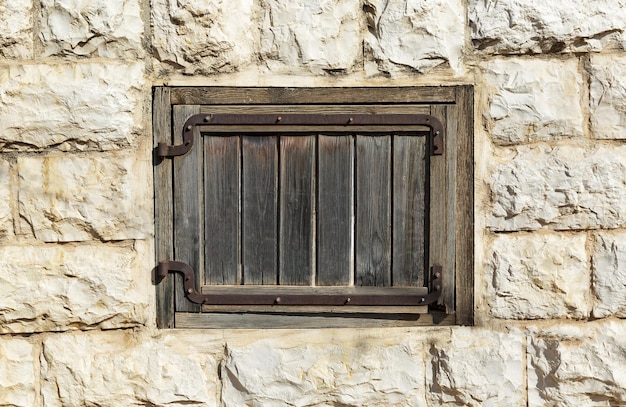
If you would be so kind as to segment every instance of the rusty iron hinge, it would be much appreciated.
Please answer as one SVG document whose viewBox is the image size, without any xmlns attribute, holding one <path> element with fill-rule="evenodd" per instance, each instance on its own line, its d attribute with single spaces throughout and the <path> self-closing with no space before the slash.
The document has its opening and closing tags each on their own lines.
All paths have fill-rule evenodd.
<svg viewBox="0 0 626 407">
<path fill-rule="evenodd" d="M 335 293 L 315 294 L 292 294 L 287 293 L 276 295 L 276 293 L 250 293 L 211 295 L 199 293 L 195 287 L 195 273 L 192 267 L 187 263 L 178 261 L 161 261 L 157 268 L 158 283 L 171 272 L 176 272 L 182 274 L 184 282 L 184 292 L 188 300 L 196 304 L 213 305 L 307 305 L 330 306 L 348 305 L 355 306 L 366 305 L 395 306 L 416 306 L 433 304 L 439 300 L 442 292 L 442 266 L 438 265 L 432 266 L 432 279 L 429 293 L 425 295 L 418 295 L 400 294 L 391 296 L 387 295 L 366 294 L 355 292 L 348 294 Z M 272 287 L 280 291 L 280 285 Z"/>
<path fill-rule="evenodd" d="M 179 156 L 186 154 L 194 145 L 194 132 L 197 125 L 280 125 L 345 126 L 348 132 L 349 126 L 389 126 L 393 125 L 412 126 L 425 126 L 431 128 L 431 136 L 432 154 L 441 156 L 444 152 L 444 129 L 442 123 L 435 116 L 421 114 L 282 114 L 194 114 L 187 119 L 183 126 L 183 143 L 179 145 L 168 145 L 163 142 L 158 143 L 157 153 L 160 158 Z"/>
</svg>

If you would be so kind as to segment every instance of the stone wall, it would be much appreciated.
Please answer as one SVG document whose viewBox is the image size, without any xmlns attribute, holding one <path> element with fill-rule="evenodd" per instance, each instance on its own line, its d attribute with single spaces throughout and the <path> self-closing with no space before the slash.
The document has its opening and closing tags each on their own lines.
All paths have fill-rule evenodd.
<svg viewBox="0 0 626 407">
<path fill-rule="evenodd" d="M 626 1 L 412 0 L 215 0 L 0 0 L 0 383 L 0 405 L 15 406 L 417 406 L 436 405 L 459 406 L 626 406 L 626 311 Z M 151 270 L 154 263 L 152 185 L 151 86 L 163 85 L 328 86 L 475 85 L 476 327 L 303 330 L 157 330 Z"/>
</svg>

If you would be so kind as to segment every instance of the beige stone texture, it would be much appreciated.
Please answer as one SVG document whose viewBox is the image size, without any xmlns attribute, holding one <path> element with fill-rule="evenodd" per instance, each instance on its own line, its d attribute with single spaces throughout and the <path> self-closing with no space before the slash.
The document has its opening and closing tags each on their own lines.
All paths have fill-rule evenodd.
<svg viewBox="0 0 626 407">
<path fill-rule="evenodd" d="M 207 351 L 200 335 L 196 335 L 197 341 L 190 343 L 181 343 L 178 337 L 154 337 L 128 330 L 115 332 L 95 332 L 55 335 L 47 337 L 44 341 L 41 371 L 43 403 L 46 407 L 71 406 L 127 407 L 134 406 L 204 406 L 211 407 L 219 405 L 216 392 L 217 364 L 214 352 L 222 352 L 222 347 L 218 346 L 212 351 Z"/>
<path fill-rule="evenodd" d="M 13 226 L 12 211 L 10 203 L 12 199 L 10 165 L 6 160 L 0 158 L 0 197 L 3 197 L 0 200 L 0 239 L 13 236 Z"/>
<path fill-rule="evenodd" d="M 258 23 L 255 19 L 253 0 L 220 1 L 166 0 L 153 0 L 152 5 L 153 49 L 156 59 L 163 64 L 159 69 L 162 74 L 171 71 L 180 71 L 186 74 L 210 74 L 236 71 L 256 60 L 255 52 L 258 42 Z"/>
<path fill-rule="evenodd" d="M 72 155 L 58 156 L 34 157 L 20 156 L 17 163 L 19 180 L 19 208 L 22 234 L 33 233 L 36 238 L 48 242 L 143 239 L 153 235 L 152 194 L 150 188 L 151 166 L 147 159 L 139 160 L 133 155 L 96 155 L 80 156 Z"/>
<path fill-rule="evenodd" d="M 523 336 L 517 332 L 503 334 L 480 328 L 460 328 L 453 328 L 450 340 L 433 344 L 430 349 L 430 362 L 426 366 L 427 406 L 470 406 L 474 407 L 501 406 L 522 406 L 524 397 L 523 384 Z"/>
<path fill-rule="evenodd" d="M 37 401 L 36 372 L 35 363 L 37 359 L 36 348 L 28 341 L 20 338 L 0 337 L 0 405 L 4 406 L 19 407 L 30 407 L 35 406 Z"/>
<path fill-rule="evenodd" d="M 5 0 L 0 3 L 0 58 L 13 59 L 32 59 L 33 55 L 33 5 L 32 0 Z"/>
<path fill-rule="evenodd" d="M 144 24 L 141 18 L 140 0 L 41 0 L 41 28 L 40 37 L 43 43 L 45 56 L 77 56 L 81 57 L 90 56 L 125 59 L 135 58 L 144 54 L 141 46 Z"/>
<path fill-rule="evenodd" d="M 142 107 L 145 88 L 143 63 L 122 64 L 116 63 L 90 64 L 16 65 L 0 68 L 0 150 L 37 150 L 52 148 L 68 151 L 119 149 L 131 145 L 142 131 Z"/>
<path fill-rule="evenodd" d="M 260 43 L 260 55 L 265 65 L 273 72 L 289 72 L 308 71 L 318 74 L 326 72 L 333 73 L 349 73 L 361 61 L 364 21 L 360 3 L 352 0 L 299 0 L 287 2 L 276 0 L 268 0 L 263 3 L 265 12 L 261 26 Z"/>
<path fill-rule="evenodd" d="M 0 333 L 23 333 L 101 328 L 111 329 L 146 324 L 152 314 L 149 309 L 152 290 L 150 282 L 150 265 L 151 258 L 146 242 L 106 244 L 26 246 L 20 245 L 0 245 Z"/>
<path fill-rule="evenodd" d="M 626 321 L 614 320 L 606 320 L 573 325 L 564 325 L 541 329 L 531 329 L 533 337 L 528 346 L 528 406 L 558 406 L 569 407 L 592 406 L 619 406 L 626 405 L 626 337 L 624 333 L 626 329 Z"/>
<path fill-rule="evenodd" d="M 365 0 L 364 5 L 368 27 L 368 33 L 365 37 L 365 49 L 368 57 L 376 66 L 378 71 L 388 74 L 407 73 L 424 73 L 439 65 L 448 66 L 454 76 L 461 76 L 464 72 L 462 61 L 462 53 L 465 40 L 464 21 L 464 6 L 462 1 L 458 0 L 449 1 L 445 0 L 426 1 L 416 0 L 389 1 L 377 0 Z"/>
<path fill-rule="evenodd" d="M 593 136 L 599 139 L 626 139 L 626 56 L 618 55 L 591 55 L 591 120 Z"/>
<path fill-rule="evenodd" d="M 492 206 L 487 218 L 487 225 L 491 230 L 506 231 L 546 229 L 563 230 L 578 230 L 622 227 L 626 222 L 626 146 L 605 146 L 601 145 L 589 148 L 565 145 L 553 147 L 542 145 L 517 147 L 508 151 L 510 157 L 504 162 L 497 165 L 488 181 Z"/>
<path fill-rule="evenodd" d="M 607 317 L 613 315 L 617 316 L 621 318 L 626 318 L 626 232 L 623 230 L 612 232 L 601 232 L 596 235 L 596 244 L 594 252 L 592 256 L 593 272 L 593 291 L 597 299 L 597 303 L 593 310 L 593 316 L 599 318 Z"/>
<path fill-rule="evenodd" d="M 578 61 L 574 59 L 562 60 L 533 60 L 525 58 L 494 59 L 480 66 L 486 86 L 485 91 L 488 95 L 488 104 L 483 115 L 484 126 L 497 144 L 511 144 L 538 141 L 556 140 L 583 136 L 584 119 L 581 104 L 581 96 L 583 92 L 582 77 L 578 71 Z"/>
<path fill-rule="evenodd" d="M 468 6 L 468 15 L 472 41 L 475 49 L 486 53 L 507 54 L 520 54 L 599 51 L 609 49 L 623 49 L 626 42 L 624 32 L 626 25 L 626 2 L 622 0 L 601 0 L 597 1 L 575 0 L 556 2 L 548 2 L 541 0 L 470 0 Z"/>
<path fill-rule="evenodd" d="M 586 234 L 564 235 L 555 233 L 545 234 L 510 234 L 498 235 L 493 243 L 485 265 L 484 283 L 487 287 L 487 304 L 490 314 L 498 318 L 519 319 L 583 318 L 589 316 L 591 306 L 590 283 L 590 267 L 585 250 Z"/>
</svg>

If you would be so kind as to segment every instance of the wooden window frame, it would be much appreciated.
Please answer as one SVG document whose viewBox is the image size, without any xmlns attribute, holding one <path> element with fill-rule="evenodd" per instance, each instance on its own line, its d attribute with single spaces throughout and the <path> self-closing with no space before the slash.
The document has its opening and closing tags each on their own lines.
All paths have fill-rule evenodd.
<svg viewBox="0 0 626 407">
<path fill-rule="evenodd" d="M 333 311 L 308 312 L 306 316 L 284 316 L 261 321 L 245 307 L 241 307 L 239 316 L 232 323 L 214 322 L 207 313 L 198 313 L 200 308 L 181 303 L 183 276 L 175 275 L 166 278 L 155 268 L 154 279 L 156 287 L 157 313 L 157 326 L 161 328 L 248 328 L 252 326 L 261 328 L 286 327 L 303 328 L 310 327 L 452 325 L 473 325 L 473 250 L 474 221 L 473 216 L 473 86 L 449 87 L 336 88 L 155 87 L 153 102 L 155 216 L 156 261 L 174 260 L 172 240 L 174 235 L 173 168 L 176 159 L 160 158 L 159 146 L 182 144 L 181 125 L 191 114 L 198 113 L 192 106 L 213 106 L 228 112 L 230 106 L 256 108 L 260 106 L 285 107 L 291 112 L 307 111 L 307 106 L 331 105 L 335 107 L 359 105 L 366 113 L 370 107 L 396 113 L 430 106 L 431 115 L 441 121 L 445 126 L 444 155 L 431 160 L 430 175 L 443 185 L 430 191 L 431 200 L 446 203 L 430 208 L 429 262 L 442 264 L 444 271 L 443 307 L 434 308 L 416 318 L 397 318 L 393 315 L 382 318 L 369 312 L 337 318 Z"/>
</svg>

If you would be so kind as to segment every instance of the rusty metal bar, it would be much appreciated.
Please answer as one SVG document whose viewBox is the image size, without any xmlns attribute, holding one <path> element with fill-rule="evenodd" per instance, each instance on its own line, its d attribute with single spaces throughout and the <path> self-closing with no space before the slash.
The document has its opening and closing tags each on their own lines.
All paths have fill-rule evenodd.
<svg viewBox="0 0 626 407">
<path fill-rule="evenodd" d="M 366 294 L 358 293 L 358 287 L 349 287 L 356 290 L 350 293 L 310 294 L 300 294 L 286 293 L 282 294 L 250 293 L 215 295 L 217 294 L 201 294 L 196 290 L 194 282 L 194 271 L 191 266 L 186 263 L 177 261 L 161 261 L 156 269 L 160 281 L 171 272 L 177 272 L 183 275 L 185 294 L 189 301 L 197 304 L 214 305 L 300 305 L 333 306 L 345 305 L 356 306 L 422 306 L 434 303 L 439 299 L 442 292 L 442 266 L 436 265 L 432 267 L 432 276 L 431 291 L 426 295 L 412 295 L 408 294 L 390 295 L 382 295 L 369 292 Z M 274 289 L 280 289 L 280 286 L 275 286 Z"/>
<path fill-rule="evenodd" d="M 421 114 L 293 114 L 209 114 L 202 114 L 191 115 L 186 121 L 183 127 L 183 145 L 168 145 L 162 142 L 158 144 L 157 153 L 160 158 L 185 155 L 194 146 L 194 132 L 197 125 L 256 125 L 260 126 L 269 125 L 291 126 L 296 125 L 303 126 L 344 126 L 348 133 L 351 126 L 390 126 L 394 125 L 413 126 L 425 126 L 431 129 L 432 151 L 434 155 L 442 155 L 444 151 L 444 129 L 442 123 L 435 116 Z"/>
</svg>

